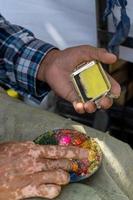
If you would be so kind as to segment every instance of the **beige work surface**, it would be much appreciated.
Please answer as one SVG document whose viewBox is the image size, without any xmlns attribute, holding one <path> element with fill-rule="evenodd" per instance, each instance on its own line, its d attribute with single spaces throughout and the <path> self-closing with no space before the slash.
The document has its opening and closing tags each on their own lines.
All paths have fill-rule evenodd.
<svg viewBox="0 0 133 200">
<path fill-rule="evenodd" d="M 71 119 L 66 119 L 52 113 L 47 112 L 42 110 L 31 107 L 24 104 L 17 100 L 9 99 L 1 90 L 0 95 L 0 141 L 19 140 L 33 140 L 37 136 L 41 134 L 47 130 L 55 128 L 70 128 L 77 129 L 83 132 L 92 137 L 96 138 L 100 145 L 104 154 L 104 156 L 101 168 L 91 177 L 83 183 L 78 183 L 70 184 L 64 188 L 61 194 L 56 200 L 133 200 L 133 152 L 131 148 L 126 144 L 110 136 L 106 133 L 103 133 L 83 125 L 70 120 Z"/>
</svg>

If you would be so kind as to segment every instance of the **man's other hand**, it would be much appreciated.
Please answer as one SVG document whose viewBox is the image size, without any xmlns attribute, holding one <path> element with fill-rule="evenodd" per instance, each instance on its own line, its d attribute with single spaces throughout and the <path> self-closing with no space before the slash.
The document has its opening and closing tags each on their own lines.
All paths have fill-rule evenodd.
<svg viewBox="0 0 133 200">
<path fill-rule="evenodd" d="M 38 71 L 37 78 L 42 81 L 46 81 L 56 94 L 63 98 L 72 103 L 76 111 L 80 113 L 88 112 L 90 113 L 95 111 L 96 107 L 95 103 L 91 102 L 82 103 L 79 98 L 76 92 L 70 79 L 70 75 L 75 68 L 79 65 L 84 62 L 88 62 L 93 60 L 97 60 L 103 63 L 107 64 L 111 64 L 115 62 L 117 58 L 114 54 L 108 53 L 105 49 L 97 48 L 91 46 L 85 45 L 81 45 L 83 46 L 71 47 L 73 48 L 68 48 L 62 51 L 54 49 L 50 51 L 42 62 Z M 109 75 L 108 75 L 111 85 L 111 92 L 113 96 L 118 97 L 120 94 L 121 88 L 120 90 L 120 85 Z M 113 103 L 113 99 L 109 97 L 103 97 L 99 102 L 99 106 L 103 109 L 108 109 L 112 104 Z"/>
</svg>

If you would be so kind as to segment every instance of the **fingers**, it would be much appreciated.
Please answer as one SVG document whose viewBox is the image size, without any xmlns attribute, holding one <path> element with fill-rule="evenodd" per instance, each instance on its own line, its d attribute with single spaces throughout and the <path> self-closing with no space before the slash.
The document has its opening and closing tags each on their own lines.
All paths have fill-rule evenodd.
<svg viewBox="0 0 133 200">
<path fill-rule="evenodd" d="M 70 179 L 70 178 L 69 174 L 65 171 L 61 169 L 57 169 L 59 170 L 54 170 L 36 173 L 32 175 L 29 175 L 28 178 L 30 183 L 34 183 L 35 184 L 37 183 L 38 185 L 43 184 L 51 184 L 64 185 L 69 183 Z"/>
<path fill-rule="evenodd" d="M 84 108 L 86 112 L 91 113 L 95 112 L 96 110 L 96 106 L 94 102 L 87 102 L 84 104 Z"/>
<path fill-rule="evenodd" d="M 35 184 L 34 186 L 30 185 L 27 186 L 23 188 L 18 196 L 19 198 L 16 199 L 22 199 L 34 197 L 39 197 L 43 198 L 52 199 L 56 197 L 60 194 L 61 190 L 61 187 L 59 185 L 49 184 L 45 185 L 47 184 L 41 184 L 43 185 L 39 185 L 38 188 Z"/>
<path fill-rule="evenodd" d="M 74 102 L 73 104 L 75 111 L 81 114 L 85 113 L 85 112 L 89 113 L 93 113 L 94 112 L 98 109 L 107 109 L 111 107 L 113 103 L 113 99 L 107 96 L 105 96 L 100 99 L 96 101 L 98 103 L 90 102 L 83 103 L 81 102 Z"/>
<path fill-rule="evenodd" d="M 85 102 L 87 103 L 77 102 L 79 103 L 74 102 L 73 105 L 76 111 L 77 112 L 81 114 L 85 113 L 85 112 L 89 113 L 93 113 L 94 112 L 98 109 L 107 109 L 111 107 L 113 103 L 113 99 L 105 96 L 106 97 L 103 97 L 97 101 L 97 104 L 93 102 Z"/>
<path fill-rule="evenodd" d="M 108 95 L 100 99 L 98 103 L 99 103 L 99 106 L 103 109 L 107 109 L 111 107 L 113 103 L 113 98 L 118 98 L 120 96 L 121 90 L 119 83 L 112 78 L 108 73 L 107 75 L 109 79 L 111 84 L 111 89 L 109 97 Z"/>
<path fill-rule="evenodd" d="M 71 169 L 72 163 L 73 162 L 67 159 L 54 160 L 46 159 L 40 159 L 39 162 L 36 163 L 36 171 L 50 171 L 58 169 L 62 169 L 66 171 L 70 171 Z"/>
<path fill-rule="evenodd" d="M 29 186 L 22 189 L 22 196 L 26 198 L 28 197 L 32 197 L 36 196 L 41 197 L 50 198 L 50 199 L 55 197 L 58 196 L 61 190 L 60 184 L 61 185 L 65 185 L 69 183 L 70 179 L 70 177 L 68 173 L 60 169 L 61 170 L 50 171 L 37 173 L 32 175 L 30 175 L 24 178 L 28 179 L 29 184 L 30 182 Z"/>
<path fill-rule="evenodd" d="M 85 113 L 85 112 L 89 113 L 93 113 L 94 112 L 98 109 L 107 109 L 111 107 L 113 103 L 113 99 L 109 97 L 105 96 L 103 97 L 95 102 L 97 102 L 98 103 L 91 102 L 87 102 L 84 104 L 81 102 L 77 102 L 79 103 L 74 102 L 73 105 L 76 111 L 77 112 L 81 114 Z"/>
<path fill-rule="evenodd" d="M 56 197 L 60 194 L 61 190 L 61 187 L 58 185 L 49 184 L 47 185 L 40 185 L 38 188 L 38 192 L 39 190 L 40 197 L 51 199 L 55 198 Z"/>
<path fill-rule="evenodd" d="M 64 158 L 69 159 L 87 159 L 88 157 L 88 151 L 85 149 L 77 147 L 72 146 L 66 147 L 67 146 L 50 145 L 36 145 L 35 149 L 31 151 L 27 154 L 29 155 L 36 158 L 40 157 L 41 158 L 56 159 L 60 159 Z"/>
<path fill-rule="evenodd" d="M 118 98 L 119 97 L 121 92 L 121 88 L 118 82 L 114 79 L 108 74 L 107 75 L 111 84 L 111 89 L 110 93 L 113 95 L 114 95 L 115 98 Z"/>
<path fill-rule="evenodd" d="M 74 101 L 73 104 L 75 111 L 81 114 L 86 113 L 84 112 L 92 113 L 96 111 L 96 106 L 94 102 L 85 102 L 87 103 L 78 102 Z"/>
<path fill-rule="evenodd" d="M 75 111 L 81 114 L 85 113 L 84 104 L 81 102 L 74 101 L 73 104 L 73 108 L 74 106 Z"/>
<path fill-rule="evenodd" d="M 70 176 L 69 175 L 66 171 L 60 169 L 58 170 L 43 172 L 41 172 L 23 176 L 16 176 L 13 181 L 11 180 L 12 184 L 11 188 L 14 198 L 12 199 L 21 199 L 33 197 L 40 197 L 52 199 L 59 195 L 61 188 L 61 187 L 59 186 L 68 184 L 70 180 Z"/>
<path fill-rule="evenodd" d="M 106 96 L 104 97 L 103 97 L 97 101 L 97 108 L 100 109 L 104 109 L 104 110 L 108 109 L 112 106 L 113 102 L 113 99 Z"/>
<path fill-rule="evenodd" d="M 40 197 L 49 198 L 47 199 L 52 199 L 56 197 L 60 194 L 61 190 L 61 187 L 58 185 L 49 184 L 47 185 L 40 185 L 38 189 L 40 196 Z"/>
</svg>

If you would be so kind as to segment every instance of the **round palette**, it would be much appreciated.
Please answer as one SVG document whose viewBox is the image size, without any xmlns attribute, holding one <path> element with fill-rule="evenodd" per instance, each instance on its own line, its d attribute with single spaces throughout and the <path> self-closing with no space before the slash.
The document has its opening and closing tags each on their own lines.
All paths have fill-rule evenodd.
<svg viewBox="0 0 133 200">
<path fill-rule="evenodd" d="M 83 133 L 80 132 L 76 130 L 66 129 L 54 129 L 56 130 L 48 131 L 46 132 L 35 139 L 34 141 L 36 144 L 45 145 L 56 145 L 69 146 L 67 145 L 75 146 L 79 146 L 77 147 L 88 149 L 88 159 L 86 160 L 73 160 L 72 168 L 70 172 L 70 178 L 71 182 L 76 182 L 87 178 L 94 174 L 100 166 L 102 159 L 102 153 L 101 149 L 99 145 L 94 138 L 89 137 Z"/>
</svg>

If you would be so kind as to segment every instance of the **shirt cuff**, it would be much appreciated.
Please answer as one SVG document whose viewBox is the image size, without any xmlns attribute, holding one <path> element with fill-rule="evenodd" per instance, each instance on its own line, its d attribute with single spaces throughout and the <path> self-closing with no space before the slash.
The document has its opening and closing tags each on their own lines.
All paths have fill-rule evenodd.
<svg viewBox="0 0 133 200">
<path fill-rule="evenodd" d="M 35 39 L 31 41 L 31 42 L 24 46 L 20 56 L 18 58 L 15 64 L 16 66 L 16 76 L 19 87 L 20 87 L 26 90 L 27 92 L 36 97 L 40 97 L 44 96 L 48 93 L 50 89 L 48 85 L 44 82 L 38 81 L 37 78 L 37 73 L 40 66 L 40 64 L 45 57 L 47 53 L 53 49 L 57 49 L 57 48 L 53 46 L 38 39 Z"/>
</svg>

